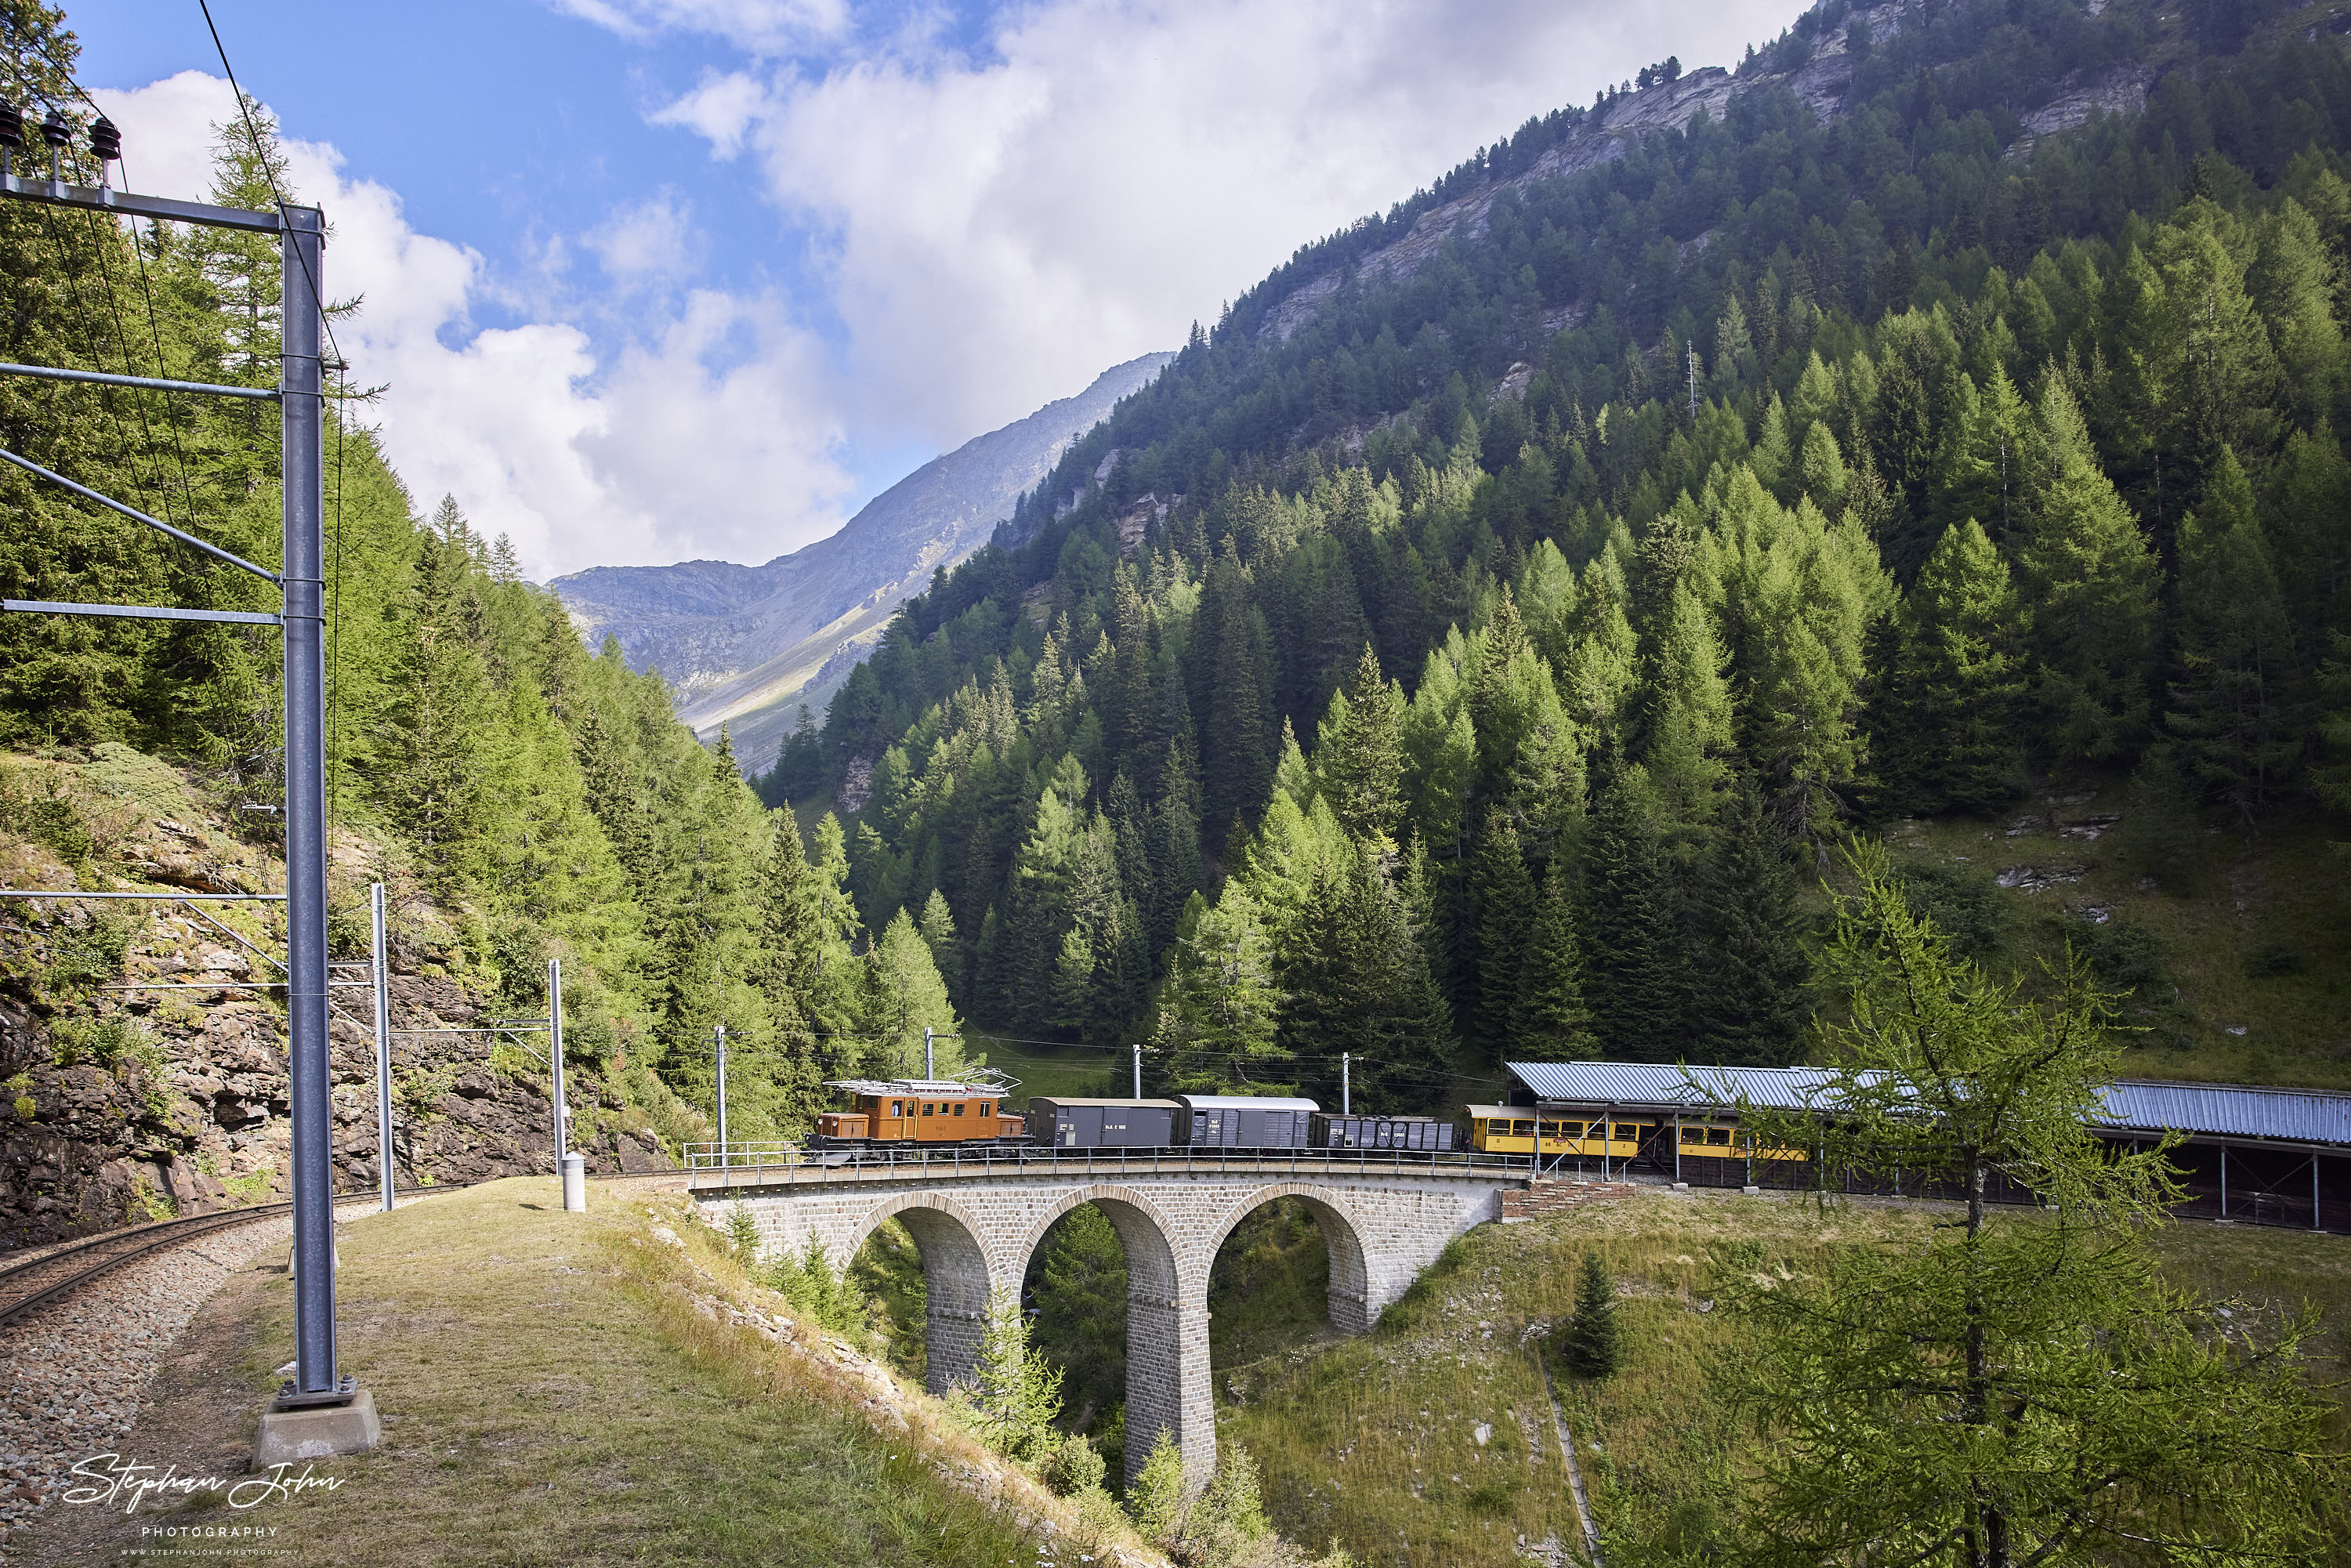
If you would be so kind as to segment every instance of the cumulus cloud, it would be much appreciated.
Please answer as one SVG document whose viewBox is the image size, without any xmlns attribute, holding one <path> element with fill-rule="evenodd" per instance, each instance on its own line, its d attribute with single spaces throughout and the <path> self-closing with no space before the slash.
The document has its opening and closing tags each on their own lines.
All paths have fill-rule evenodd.
<svg viewBox="0 0 2351 1568">
<path fill-rule="evenodd" d="M 415 231 L 393 191 L 350 176 L 332 145 L 286 138 L 292 193 L 324 207 L 333 230 L 326 261 L 329 295 L 362 299 L 361 310 L 335 327 L 356 383 L 389 387 L 368 417 L 380 421 L 388 455 L 423 507 L 448 492 L 485 534 L 507 533 L 534 575 L 553 575 L 595 564 L 658 564 L 696 555 L 759 560 L 832 531 L 852 485 L 836 457 L 845 435 L 829 393 L 832 372 L 812 340 L 773 299 L 678 287 L 693 272 L 698 247 L 688 204 L 666 191 L 617 212 L 580 240 L 618 283 L 655 288 L 653 327 L 603 351 L 582 322 L 602 312 L 603 301 L 578 299 L 572 317 L 486 327 L 474 312 L 498 293 L 485 258 L 474 249 Z M 209 129 L 235 111 L 226 82 L 192 70 L 141 89 L 95 94 L 125 133 L 134 189 L 200 198 L 210 186 Z"/>
<path fill-rule="evenodd" d="M 851 370 L 861 417 L 886 408 L 941 444 L 1019 416 L 1107 365 L 1172 343 L 1307 241 L 1400 198 L 1494 136 L 1707 37 L 1728 62 L 1749 37 L 1769 35 L 1793 10 L 1791 0 L 1663 0 L 1646 6 L 1520 0 L 1468 7 L 1444 0 L 1046 0 L 999 11 L 977 47 L 956 48 L 920 29 L 847 41 L 785 61 L 744 58 L 655 111 L 654 120 L 701 133 L 719 159 L 751 155 L 787 222 L 813 231 L 851 345 Z M 703 28 L 744 42 L 736 24 L 694 20 L 680 7 L 639 6 L 638 25 Z"/>
</svg>

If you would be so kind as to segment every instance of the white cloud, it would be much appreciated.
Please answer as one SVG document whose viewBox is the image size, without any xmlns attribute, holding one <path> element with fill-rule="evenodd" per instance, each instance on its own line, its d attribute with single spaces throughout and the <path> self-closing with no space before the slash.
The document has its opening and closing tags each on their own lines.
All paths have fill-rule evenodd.
<svg viewBox="0 0 2351 1568">
<path fill-rule="evenodd" d="M 841 33 L 849 23 L 849 0 L 553 0 L 554 7 L 630 37 L 644 37 L 662 31 L 681 30 L 715 34 L 758 53 L 775 52 Z"/>
<path fill-rule="evenodd" d="M 483 533 L 507 533 L 533 575 L 553 575 L 590 565 L 661 563 L 698 555 L 759 560 L 832 531 L 852 486 L 835 456 L 843 437 L 823 356 L 774 300 L 703 291 L 655 297 L 671 311 L 644 339 L 602 354 L 577 319 L 485 328 L 472 313 L 495 290 L 485 258 L 473 249 L 414 231 L 396 194 L 378 183 L 349 178 L 333 146 L 287 138 L 287 176 L 296 198 L 321 204 L 332 227 L 324 278 L 330 298 L 361 297 L 362 309 L 335 327 L 356 383 L 390 386 L 369 417 L 380 420 L 388 454 L 423 508 L 451 493 Z M 209 128 L 235 110 L 226 82 L 191 70 L 143 89 L 95 95 L 123 131 L 138 190 L 199 198 L 210 185 Z M 617 213 L 583 240 L 615 278 L 634 285 L 674 285 L 692 271 L 696 249 L 688 205 L 666 191 Z M 549 241 L 548 272 L 559 275 L 563 245 Z M 591 318 L 602 306 L 591 299 L 571 314 Z"/>
<path fill-rule="evenodd" d="M 695 267 L 701 246 L 693 226 L 692 207 L 673 191 L 664 190 L 652 197 L 622 208 L 581 241 L 599 256 L 608 276 L 623 284 L 681 282 Z"/>
<path fill-rule="evenodd" d="M 837 309 L 848 327 L 856 417 L 897 416 L 943 445 L 1024 414 L 1110 364 L 1175 342 L 1304 243 L 1405 196 L 1483 142 L 1673 52 L 1695 64 L 1735 58 L 1746 39 L 1777 31 L 1793 0 L 1662 0 L 1646 6 L 1517 0 L 1468 7 L 1443 0 L 1047 0 L 1000 11 L 981 49 L 952 52 L 918 30 L 782 65 L 753 62 L 714 75 L 653 117 L 704 134 L 716 156 L 756 155 L 770 195 L 793 223 L 815 228 Z M 668 25 L 739 35 L 677 15 Z"/>
</svg>

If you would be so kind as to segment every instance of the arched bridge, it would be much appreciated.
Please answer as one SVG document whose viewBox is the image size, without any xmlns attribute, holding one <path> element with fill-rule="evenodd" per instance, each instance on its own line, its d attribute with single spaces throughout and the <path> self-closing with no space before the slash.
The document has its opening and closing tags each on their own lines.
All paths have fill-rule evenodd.
<svg viewBox="0 0 2351 1568">
<path fill-rule="evenodd" d="M 1244 1216 L 1278 1197 L 1298 1197 L 1315 1217 L 1329 1251 L 1329 1321 L 1343 1333 L 1366 1330 L 1456 1235 L 1501 1214 L 1500 1194 L 1530 1185 L 1524 1157 L 1313 1150 L 1264 1152 L 1167 1149 L 903 1155 L 872 1163 L 725 1168 L 695 1172 L 692 1195 L 721 1230 L 737 1211 L 752 1217 L 762 1258 L 803 1254 L 814 1239 L 835 1268 L 845 1267 L 872 1230 L 893 1217 L 910 1231 L 923 1256 L 928 1296 L 928 1386 L 936 1394 L 972 1376 L 991 1291 L 1019 1289 L 1031 1258 L 1056 1218 L 1092 1202 L 1112 1223 L 1124 1249 L 1129 1279 L 1126 1473 L 1130 1482 L 1163 1427 L 1177 1440 L 1190 1484 L 1203 1485 L 1215 1468 L 1215 1446 L 1207 1299 L 1210 1271 L 1220 1245 Z"/>
</svg>

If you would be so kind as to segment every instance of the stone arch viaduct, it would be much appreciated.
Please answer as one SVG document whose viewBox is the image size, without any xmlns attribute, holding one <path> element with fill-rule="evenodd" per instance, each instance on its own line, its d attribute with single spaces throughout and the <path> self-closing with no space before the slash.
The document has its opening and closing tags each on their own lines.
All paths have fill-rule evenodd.
<svg viewBox="0 0 2351 1568">
<path fill-rule="evenodd" d="M 814 1239 L 835 1268 L 844 1267 L 871 1231 L 893 1217 L 910 1231 L 923 1256 L 928 1297 L 927 1382 L 934 1394 L 970 1379 L 977 1363 L 983 1315 L 995 1289 L 1017 1290 L 1053 1221 L 1081 1204 L 1096 1204 L 1119 1235 L 1129 1270 L 1126 1477 L 1131 1482 L 1161 1427 L 1179 1444 L 1188 1484 L 1204 1485 L 1216 1463 L 1207 1293 L 1217 1250 L 1244 1216 L 1278 1197 L 1298 1197 L 1315 1217 L 1330 1253 L 1328 1318 L 1343 1333 L 1366 1330 L 1456 1235 L 1501 1215 L 1501 1193 L 1528 1186 L 1527 1166 L 1495 1158 L 1349 1153 L 1145 1150 L 1079 1154 L 1024 1152 L 1018 1158 L 934 1155 L 894 1163 L 713 1170 L 697 1173 L 691 1190 L 706 1218 L 724 1230 L 738 1211 L 752 1218 L 762 1258 L 803 1254 Z"/>
</svg>

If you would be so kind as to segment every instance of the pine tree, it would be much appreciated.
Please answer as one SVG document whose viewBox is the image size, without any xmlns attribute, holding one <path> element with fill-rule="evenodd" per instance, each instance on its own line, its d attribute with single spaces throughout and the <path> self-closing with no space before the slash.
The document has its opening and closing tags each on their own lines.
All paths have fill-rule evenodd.
<svg viewBox="0 0 2351 1568">
<path fill-rule="evenodd" d="M 1514 998 L 1508 1060 L 1548 1061 L 1590 1059 L 1600 1054 L 1587 1003 L 1583 949 L 1561 862 L 1554 860 L 1548 868 L 1529 932 Z"/>
<path fill-rule="evenodd" d="M 1351 690 L 1334 695 L 1317 737 L 1314 764 L 1318 784 L 1343 827 L 1357 838 L 1392 843 L 1404 814 L 1400 788 L 1405 765 L 1400 728 L 1405 704 L 1401 690 L 1384 680 L 1375 651 L 1366 643 L 1356 664 Z"/>
<path fill-rule="evenodd" d="M 1008 1457 L 1023 1461 L 1035 1460 L 1057 1441 L 1059 1436 L 1053 1424 L 1061 1414 L 1062 1374 L 1036 1354 L 1029 1343 L 1029 1325 L 1017 1291 L 1003 1288 L 993 1293 L 981 1326 L 981 1342 L 973 1386 L 967 1394 L 969 1420 L 984 1440 Z"/>
<path fill-rule="evenodd" d="M 1640 758 L 1677 822 L 1701 827 L 1717 810 L 1736 746 L 1731 696 L 1724 674 L 1726 660 L 1710 615 L 1686 582 L 1673 588 L 1646 661 L 1647 740 Z"/>
<path fill-rule="evenodd" d="M 1248 887 L 1237 878 L 1213 907 L 1195 894 L 1183 918 L 1186 933 L 1176 945 L 1151 1051 L 1157 1074 L 1171 1092 L 1222 1092 L 1287 1079 L 1290 1070 L 1276 1050 L 1276 1016 L 1280 1005 L 1272 937 Z"/>
<path fill-rule="evenodd" d="M 964 988 L 965 963 L 952 914 L 943 892 L 934 887 L 925 903 L 917 926 L 939 974 L 946 979 L 950 997 L 960 995 Z"/>
<path fill-rule="evenodd" d="M 2061 758 L 2103 759 L 2124 754 L 2138 746 L 2147 729 L 2150 702 L 2147 680 L 2155 632 L 2157 561 L 2137 522 L 2102 471 L 2077 407 L 2061 378 L 2050 376 L 2039 402 L 2031 536 L 2022 557 L 2034 688 L 2043 745 Z"/>
<path fill-rule="evenodd" d="M 1628 765 L 1601 796 L 1584 865 L 1585 928 L 1600 935 L 1588 954 L 1588 989 L 1595 1035 L 1604 1054 L 1618 1061 L 1673 1061 L 1685 1055 L 1688 1000 L 1687 961 L 1681 926 L 1682 901 L 1670 860 L 1655 824 L 1656 804 L 1642 768 Z"/>
<path fill-rule="evenodd" d="M 924 1073 L 925 1029 L 935 1033 L 933 1071 L 942 1077 L 953 1077 L 964 1059 L 960 1045 L 954 1039 L 961 1027 L 930 949 L 912 919 L 901 909 L 895 914 L 871 951 L 868 967 L 867 1033 L 876 1037 L 865 1049 L 867 1066 L 876 1076 L 908 1077 Z"/>
<path fill-rule="evenodd" d="M 1596 1252 L 1583 1252 L 1579 1270 L 1573 1315 L 1559 1331 L 1560 1356 L 1571 1371 L 1584 1377 L 1596 1378 L 1611 1375 L 1622 1366 L 1623 1350 L 1614 1283 Z"/>
<path fill-rule="evenodd" d="M 1148 832 L 1148 853 L 1152 870 L 1154 898 L 1147 914 L 1150 948 L 1154 955 L 1164 954 L 1176 939 L 1176 927 L 1186 902 L 1203 883 L 1204 869 L 1199 840 L 1199 792 L 1187 747 L 1180 740 L 1170 740 L 1162 771 L 1161 795 L 1151 810 Z"/>
<path fill-rule="evenodd" d="M 2014 726 L 2024 688 L 2013 650 L 2017 608 L 2008 567 L 1980 527 L 1971 520 L 1947 530 L 1893 618 L 1891 659 L 1879 672 L 1873 717 L 1873 745 L 1881 803 L 1886 810 L 1904 811 L 1987 810 L 2015 798 L 2023 789 L 2022 758 Z"/>
<path fill-rule="evenodd" d="M 1519 1006 L 1520 983 L 1527 963 L 1531 926 L 1536 912 L 1533 883 L 1524 862 L 1515 827 L 1497 811 L 1480 832 L 1471 871 L 1473 901 L 1477 914 L 1478 954 L 1476 1001 L 1469 1016 L 1469 1043 L 1482 1059 L 1503 1060 L 1513 1040 L 1511 1025 Z"/>
<path fill-rule="evenodd" d="M 423 862 L 441 887 L 455 892 L 471 891 L 479 877 L 486 804 L 480 755 L 492 723 L 494 694 L 479 643 L 484 620 L 464 518 L 445 497 L 434 529 L 423 541 L 405 601 L 395 612 L 405 632 L 390 677 L 396 695 L 387 716 L 381 754 L 388 776 L 383 789 L 390 814 L 418 848 Z"/>
<path fill-rule="evenodd" d="M 2199 789 L 2251 820 L 2296 758 L 2302 747 L 2283 709 L 2294 657 L 2292 627 L 2250 488 L 2232 452 L 2224 449 L 2208 490 L 2204 512 L 2182 518 L 2174 644 L 2176 671 L 2164 723 L 2183 771 Z"/>
<path fill-rule="evenodd" d="M 1804 915 L 1787 839 L 1769 816 L 1752 780 L 1742 779 L 1731 792 L 1706 871 L 1697 915 L 1691 1059 L 1749 1066 L 1785 1066 L 1802 1060 L 1803 1035 L 1811 1016 L 1810 962 L 1802 943 Z"/>
</svg>

